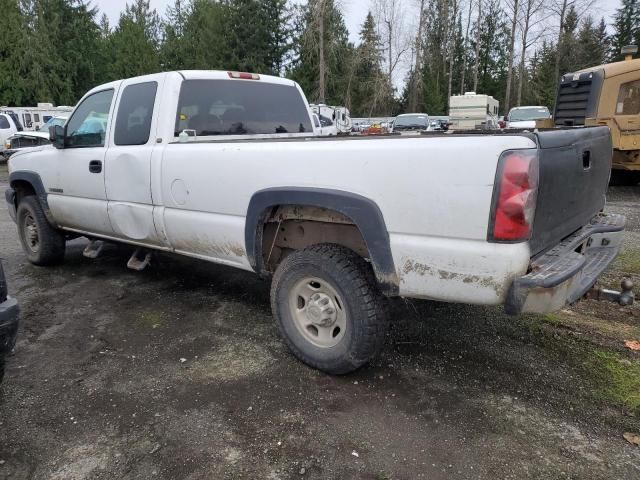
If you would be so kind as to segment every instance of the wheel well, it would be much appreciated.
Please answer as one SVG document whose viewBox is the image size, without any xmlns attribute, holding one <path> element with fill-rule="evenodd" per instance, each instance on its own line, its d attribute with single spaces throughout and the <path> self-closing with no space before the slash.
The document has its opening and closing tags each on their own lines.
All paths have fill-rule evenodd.
<svg viewBox="0 0 640 480">
<path fill-rule="evenodd" d="M 36 195 L 36 191 L 32 184 L 27 181 L 23 180 L 16 180 L 11 182 L 11 186 L 16 193 L 15 199 L 16 207 L 22 198 L 32 195 Z"/>
<path fill-rule="evenodd" d="M 293 251 L 302 249 L 315 244 L 330 243 L 344 246 L 352 250 L 365 259 L 369 259 L 369 252 L 364 237 L 353 221 L 345 215 L 334 210 L 320 207 L 297 205 L 273 206 L 266 216 L 262 226 L 262 263 L 267 271 L 273 272 L 281 261 Z"/>
</svg>

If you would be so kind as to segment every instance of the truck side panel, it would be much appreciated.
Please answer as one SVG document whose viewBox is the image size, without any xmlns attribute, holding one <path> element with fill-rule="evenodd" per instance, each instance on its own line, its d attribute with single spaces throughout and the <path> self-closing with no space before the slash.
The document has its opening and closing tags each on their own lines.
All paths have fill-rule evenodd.
<svg viewBox="0 0 640 480">
<path fill-rule="evenodd" d="M 295 186 L 341 190 L 354 193 L 371 200 L 380 208 L 391 239 L 401 295 L 412 293 L 425 286 L 426 297 L 463 301 L 471 295 L 479 303 L 500 303 L 504 294 L 489 287 L 480 289 L 472 282 L 451 283 L 446 294 L 425 276 L 405 269 L 407 261 L 428 265 L 436 256 L 443 270 L 463 277 L 477 271 L 477 266 L 464 261 L 454 245 L 458 243 L 486 247 L 482 256 L 489 273 L 492 262 L 502 262 L 500 252 L 518 247 L 486 244 L 487 228 L 497 161 L 502 151 L 515 148 L 532 148 L 536 145 L 529 138 L 517 136 L 493 137 L 471 137 L 408 138 L 388 139 L 284 142 L 270 141 L 192 143 L 167 145 L 163 155 L 161 171 L 161 192 L 153 192 L 154 199 L 160 199 L 165 209 L 164 224 L 170 243 L 180 241 L 179 250 L 195 247 L 195 255 L 225 263 L 235 260 L 228 253 L 246 249 L 244 240 L 245 220 L 250 200 L 255 192 L 270 188 Z M 510 270 L 520 272 L 528 262 L 527 246 L 520 248 L 516 261 L 521 264 Z M 245 263 L 246 251 L 235 263 Z"/>
</svg>

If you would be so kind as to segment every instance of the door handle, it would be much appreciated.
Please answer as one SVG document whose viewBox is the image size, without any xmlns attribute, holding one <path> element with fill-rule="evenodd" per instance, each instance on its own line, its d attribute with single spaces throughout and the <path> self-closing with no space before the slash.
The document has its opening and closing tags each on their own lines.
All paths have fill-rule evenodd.
<svg viewBox="0 0 640 480">
<path fill-rule="evenodd" d="M 89 171 L 92 173 L 101 173 L 102 171 L 102 161 L 98 160 L 93 160 L 89 162 Z"/>
</svg>

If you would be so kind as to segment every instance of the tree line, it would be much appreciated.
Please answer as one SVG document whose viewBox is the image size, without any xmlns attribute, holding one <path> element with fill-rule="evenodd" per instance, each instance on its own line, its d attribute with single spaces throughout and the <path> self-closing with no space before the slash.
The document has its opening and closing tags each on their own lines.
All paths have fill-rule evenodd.
<svg viewBox="0 0 640 480">
<path fill-rule="evenodd" d="M 114 26 L 87 0 L 0 0 L 0 105 L 31 105 L 44 101 L 73 106 L 87 89 L 107 81 L 166 70 L 191 69 L 227 69 L 286 76 L 299 82 L 310 101 L 348 106 L 354 116 L 384 116 L 407 112 L 426 112 L 433 115 L 447 114 L 449 96 L 470 91 L 492 95 L 501 102 L 501 112 L 517 105 L 544 105 L 552 108 L 560 74 L 619 59 L 621 46 L 640 42 L 640 0 L 622 0 L 611 25 L 591 14 L 597 0 L 372 0 L 356 41 L 352 42 L 342 12 L 335 0 L 311 0 L 302 4 L 284 0 L 176 0 L 162 15 L 150 7 L 148 0 L 130 0 Z"/>
</svg>

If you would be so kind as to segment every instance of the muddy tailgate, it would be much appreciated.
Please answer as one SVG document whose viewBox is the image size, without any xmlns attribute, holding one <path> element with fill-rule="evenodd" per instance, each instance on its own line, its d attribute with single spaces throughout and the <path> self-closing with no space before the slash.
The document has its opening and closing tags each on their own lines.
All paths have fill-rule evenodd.
<svg viewBox="0 0 640 480">
<path fill-rule="evenodd" d="M 551 247 L 590 221 L 593 216 L 603 208 L 611 168 L 612 148 L 610 133 L 608 127 L 583 127 L 576 128 L 541 131 L 536 134 L 540 150 L 539 156 L 540 172 L 537 204 L 530 246 L 534 255 Z"/>
</svg>

